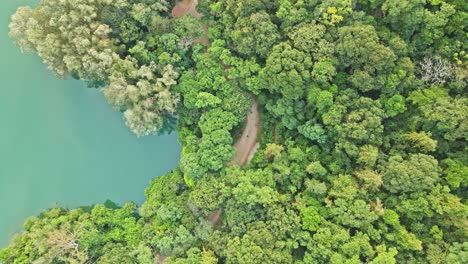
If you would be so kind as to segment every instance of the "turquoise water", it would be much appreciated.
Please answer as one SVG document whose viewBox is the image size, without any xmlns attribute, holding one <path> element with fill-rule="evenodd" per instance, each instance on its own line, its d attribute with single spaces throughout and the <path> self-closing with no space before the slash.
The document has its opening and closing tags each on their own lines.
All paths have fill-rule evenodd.
<svg viewBox="0 0 468 264">
<path fill-rule="evenodd" d="M 3 0 L 0 5 L 0 197 L 0 247 L 5 246 L 12 234 L 20 230 L 23 222 L 26 218 L 52 206 L 74 207 L 104 202 L 107 198 L 118 203 L 129 201 L 140 203 L 144 200 L 143 192 L 151 179 L 175 168 L 179 160 L 180 150 L 176 134 L 148 137 L 137 139 L 124 124 L 121 114 L 113 111 L 99 90 L 86 88 L 82 82 L 73 80 L 58 80 L 45 66 L 37 56 L 21 54 L 19 50 L 7 36 L 9 19 L 18 6 L 36 3 L 30 0 Z"/>
</svg>

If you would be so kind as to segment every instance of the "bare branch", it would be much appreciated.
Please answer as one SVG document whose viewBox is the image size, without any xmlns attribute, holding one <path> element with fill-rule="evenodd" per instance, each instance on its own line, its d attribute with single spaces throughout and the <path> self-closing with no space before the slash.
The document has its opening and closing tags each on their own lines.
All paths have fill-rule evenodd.
<svg viewBox="0 0 468 264">
<path fill-rule="evenodd" d="M 445 83 L 448 79 L 452 78 L 454 70 L 453 66 L 449 63 L 443 60 L 439 55 L 435 57 L 425 57 L 420 64 L 421 68 L 421 76 L 422 80 L 431 85 L 440 85 Z"/>
</svg>

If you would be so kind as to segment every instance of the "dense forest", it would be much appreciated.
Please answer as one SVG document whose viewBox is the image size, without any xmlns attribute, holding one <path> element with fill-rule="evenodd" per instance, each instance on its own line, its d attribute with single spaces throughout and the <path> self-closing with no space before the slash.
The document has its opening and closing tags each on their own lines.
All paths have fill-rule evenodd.
<svg viewBox="0 0 468 264">
<path fill-rule="evenodd" d="M 124 121 L 138 137 L 176 128 L 183 149 L 179 167 L 166 175 L 155 178 L 145 192 L 146 200 L 141 207 L 131 203 L 118 207 L 107 204 L 74 209 L 54 208 L 26 221 L 24 228 L 0 254 L 0 262 L 7 263 L 297 263 L 380 263 L 468 263 L 468 207 L 467 203 L 468 165 L 467 139 L 468 135 L 468 2 L 461 0 L 208 0 L 178 2 L 166 0 L 42 0 L 36 8 L 20 7 L 12 17 L 9 34 L 23 51 L 37 53 L 58 77 L 74 77 L 102 90 L 109 103 L 123 113 Z M 242 135 L 252 110 L 259 113 L 257 142 L 248 160 L 237 162 L 233 160 L 240 150 L 233 145 Z"/>
</svg>

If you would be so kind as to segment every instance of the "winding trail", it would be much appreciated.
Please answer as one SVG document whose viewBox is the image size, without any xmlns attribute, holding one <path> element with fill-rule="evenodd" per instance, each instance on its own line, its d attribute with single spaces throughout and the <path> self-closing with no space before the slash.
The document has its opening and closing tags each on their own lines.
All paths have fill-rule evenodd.
<svg viewBox="0 0 468 264">
<path fill-rule="evenodd" d="M 258 148 L 259 144 L 257 140 L 257 136 L 261 126 L 260 117 L 258 110 L 258 104 L 255 98 L 252 96 L 253 103 L 244 125 L 243 133 L 234 145 L 238 153 L 232 158 L 231 163 L 235 163 L 241 167 L 250 161 Z M 186 14 L 190 14 L 199 19 L 200 19 L 204 16 L 196 10 L 198 4 L 198 0 L 184 0 L 177 3 L 172 10 L 172 16 L 176 18 L 182 17 Z M 213 212 L 212 212 L 208 219 L 212 224 L 214 229 L 222 220 L 222 208 L 220 208 Z M 205 33 L 203 37 L 194 40 L 195 43 L 201 43 L 208 47 L 210 44 L 208 38 L 208 25 L 202 24 Z M 167 257 L 157 252 L 153 253 L 158 256 L 157 263 L 164 263 Z"/>
<path fill-rule="evenodd" d="M 236 164 L 242 166 L 249 162 L 252 158 L 259 146 L 257 139 L 257 136 L 261 126 L 259 113 L 258 110 L 258 104 L 252 95 L 253 103 L 245 123 L 243 132 L 241 136 L 234 145 L 236 149 L 237 153 L 233 158 L 231 162 Z M 173 17 L 179 18 L 184 16 L 186 14 L 190 14 L 199 19 L 200 19 L 204 16 L 196 10 L 198 4 L 198 0 L 185 0 L 178 2 L 172 10 Z M 195 40 L 195 43 L 201 43 L 208 47 L 210 45 L 209 42 L 207 33 L 208 29 L 207 25 L 202 24 L 205 34 L 202 38 Z"/>
</svg>

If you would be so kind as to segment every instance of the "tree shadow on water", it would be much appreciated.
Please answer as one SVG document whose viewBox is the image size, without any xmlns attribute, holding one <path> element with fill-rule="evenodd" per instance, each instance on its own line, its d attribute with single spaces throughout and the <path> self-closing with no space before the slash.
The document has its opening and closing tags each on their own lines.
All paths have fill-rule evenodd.
<svg viewBox="0 0 468 264">
<path fill-rule="evenodd" d="M 176 131 L 177 121 L 178 121 L 178 117 L 173 115 L 168 114 L 166 115 L 165 115 L 163 119 L 163 123 L 161 127 L 157 132 L 158 137 L 159 136 L 164 135 L 168 135 Z"/>
</svg>

